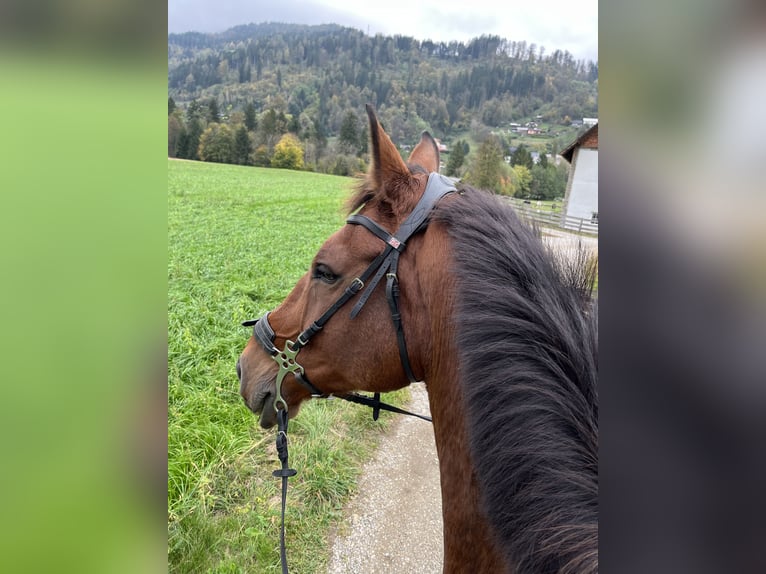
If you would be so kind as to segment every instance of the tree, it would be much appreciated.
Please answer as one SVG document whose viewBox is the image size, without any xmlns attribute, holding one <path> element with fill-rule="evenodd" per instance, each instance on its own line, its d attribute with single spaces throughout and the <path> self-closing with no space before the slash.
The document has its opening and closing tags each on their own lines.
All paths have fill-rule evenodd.
<svg viewBox="0 0 766 574">
<path fill-rule="evenodd" d="M 182 133 L 186 133 L 183 124 L 177 116 L 174 114 L 168 117 L 168 157 L 176 157 L 178 153 L 178 149 Z"/>
<path fill-rule="evenodd" d="M 221 121 L 219 109 L 217 101 L 215 98 L 211 98 L 208 103 L 208 109 L 207 118 L 209 122 L 218 123 Z"/>
<path fill-rule="evenodd" d="M 299 170 L 303 167 L 303 149 L 299 140 L 292 134 L 284 134 L 275 147 L 274 153 L 271 159 L 271 167 Z"/>
<path fill-rule="evenodd" d="M 465 148 L 466 148 L 465 142 L 461 140 L 455 143 L 449 157 L 446 167 L 446 175 L 452 177 L 457 177 L 459 174 L 465 160 L 466 154 Z"/>
<path fill-rule="evenodd" d="M 359 119 L 353 111 L 348 111 L 345 115 L 342 122 L 339 135 L 339 143 L 344 153 L 357 153 L 359 146 Z"/>
<path fill-rule="evenodd" d="M 201 107 L 198 101 L 195 99 L 190 102 L 186 110 L 186 114 L 187 122 L 190 122 L 195 119 L 200 119 L 201 115 Z"/>
<path fill-rule="evenodd" d="M 173 98 L 169 96 L 168 101 L 168 115 L 170 115 L 174 112 L 176 108 L 176 104 Z"/>
<path fill-rule="evenodd" d="M 261 116 L 259 124 L 260 139 L 271 149 L 278 136 L 285 133 L 286 129 L 286 119 L 283 113 L 278 115 L 275 109 L 271 108 Z"/>
<path fill-rule="evenodd" d="M 247 128 L 243 125 L 236 130 L 233 149 L 233 160 L 235 164 L 246 165 L 250 163 L 250 155 L 252 151 L 252 147 L 249 134 Z"/>
<path fill-rule="evenodd" d="M 479 188 L 491 190 L 499 192 L 501 188 L 503 172 L 503 151 L 498 139 L 491 135 L 480 147 L 475 158 L 470 170 L 470 183 Z"/>
<path fill-rule="evenodd" d="M 530 171 L 533 167 L 534 163 L 532 157 L 530 153 L 522 143 L 514 151 L 511 156 L 510 162 L 511 166 L 522 165 L 526 166 Z"/>
<path fill-rule="evenodd" d="M 203 133 L 200 139 L 198 154 L 200 158 L 204 161 L 223 163 L 232 163 L 234 144 L 231 129 L 227 124 L 221 124 L 211 123 Z"/>
<path fill-rule="evenodd" d="M 257 122 L 255 106 L 252 102 L 248 102 L 244 109 L 244 124 L 248 131 L 254 131 L 257 127 Z"/>
<path fill-rule="evenodd" d="M 271 159 L 268 148 L 265 144 L 262 144 L 257 147 L 253 153 L 252 157 L 252 161 L 253 165 L 263 167 L 269 167 L 271 164 Z"/>
<path fill-rule="evenodd" d="M 190 135 L 188 131 L 184 129 L 179 135 L 175 151 L 176 157 L 184 159 L 190 159 L 191 140 Z"/>
<path fill-rule="evenodd" d="M 558 196 L 558 188 L 557 190 L 558 177 L 557 172 L 554 166 L 550 166 L 544 167 L 540 164 L 536 164 L 531 170 L 532 178 L 530 189 L 530 194 L 532 199 L 549 200 Z"/>
<path fill-rule="evenodd" d="M 201 136 L 203 132 L 203 128 L 201 122 L 197 117 L 193 117 L 187 128 L 188 134 L 188 141 L 185 142 L 185 149 L 186 153 L 185 158 L 195 160 L 199 159 L 198 150 Z"/>
<path fill-rule="evenodd" d="M 532 177 L 530 170 L 524 165 L 517 165 L 512 168 L 513 175 L 515 180 L 515 189 L 514 196 L 520 198 L 525 199 L 529 199 L 529 193 Z"/>
</svg>

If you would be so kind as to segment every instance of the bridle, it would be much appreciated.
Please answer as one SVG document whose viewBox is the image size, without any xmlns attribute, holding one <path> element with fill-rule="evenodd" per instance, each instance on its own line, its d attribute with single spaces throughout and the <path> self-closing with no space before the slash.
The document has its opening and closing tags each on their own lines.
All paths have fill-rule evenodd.
<svg viewBox="0 0 766 574">
<path fill-rule="evenodd" d="M 259 319 L 242 322 L 242 326 L 253 326 L 253 336 L 277 364 L 279 368 L 276 378 L 276 395 L 273 403 L 277 414 L 277 450 L 283 468 L 274 471 L 272 475 L 282 478 L 282 520 L 280 540 L 280 551 L 283 574 L 287 574 L 287 567 L 284 537 L 284 521 L 287 486 L 287 478 L 296 474 L 296 470 L 288 468 L 287 434 L 288 420 L 288 407 L 281 393 L 283 380 L 289 373 L 310 392 L 313 398 L 330 398 L 330 394 L 324 393 L 308 380 L 304 369 L 297 361 L 298 354 L 337 312 L 367 286 L 350 312 L 351 320 L 357 316 L 381 280 L 386 277 L 386 295 L 396 336 L 402 367 L 410 383 L 417 382 L 409 360 L 399 307 L 398 262 L 409 238 L 427 228 L 430 214 L 439 200 L 446 195 L 457 190 L 453 181 L 433 171 L 429 176 L 425 191 L 413 210 L 395 233 L 391 234 L 371 219 L 363 215 L 353 214 L 346 219 L 348 224 L 361 225 L 385 243 L 384 249 L 370 264 L 362 274 L 352 280 L 338 299 L 326 309 L 324 313 L 299 335 L 295 341 L 286 340 L 283 351 L 274 346 L 276 335 L 268 320 L 269 311 Z M 368 406 L 373 409 L 373 419 L 377 420 L 380 409 L 414 416 L 430 421 L 429 417 L 408 412 L 380 401 L 380 393 L 375 393 L 373 397 L 350 393 L 338 396 L 345 400 Z"/>
</svg>

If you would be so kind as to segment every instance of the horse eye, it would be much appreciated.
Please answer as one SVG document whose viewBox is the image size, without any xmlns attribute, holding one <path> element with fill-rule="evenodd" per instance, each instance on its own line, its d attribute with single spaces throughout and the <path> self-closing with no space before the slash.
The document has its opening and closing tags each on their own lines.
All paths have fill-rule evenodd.
<svg viewBox="0 0 766 574">
<path fill-rule="evenodd" d="M 330 268 L 323 264 L 317 264 L 314 269 L 312 276 L 315 279 L 319 279 L 328 284 L 333 284 L 338 280 L 339 276 L 333 272 Z"/>
</svg>

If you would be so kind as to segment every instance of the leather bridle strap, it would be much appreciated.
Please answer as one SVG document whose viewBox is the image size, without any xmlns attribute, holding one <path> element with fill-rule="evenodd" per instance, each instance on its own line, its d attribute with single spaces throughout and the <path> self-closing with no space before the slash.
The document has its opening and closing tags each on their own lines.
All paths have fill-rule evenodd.
<svg viewBox="0 0 766 574">
<path fill-rule="evenodd" d="M 351 319 L 356 317 L 383 276 L 387 276 L 386 295 L 397 340 L 401 364 L 410 383 L 417 382 L 419 378 L 415 376 L 409 360 L 399 305 L 398 264 L 399 257 L 406 247 L 406 242 L 426 225 L 429 217 L 437 201 L 447 194 L 457 190 L 451 180 L 435 172 L 429 175 L 425 191 L 409 216 L 404 220 L 395 234 L 391 234 L 377 223 L 364 215 L 355 214 L 346 219 L 348 223 L 362 226 L 386 243 L 386 247 L 380 255 L 384 260 L 368 287 L 352 310 Z"/>
<path fill-rule="evenodd" d="M 274 346 L 275 334 L 268 321 L 268 312 L 261 319 L 242 322 L 243 326 L 253 326 L 253 333 L 264 349 L 276 360 L 294 361 L 295 356 L 323 327 L 329 319 L 364 287 L 367 280 L 375 274 L 350 314 L 352 319 L 357 316 L 385 273 L 387 277 L 386 296 L 391 313 L 403 369 L 410 383 L 418 381 L 409 361 L 399 307 L 399 292 L 397 272 L 399 256 L 406 246 L 406 241 L 426 225 L 429 216 L 437 201 L 447 194 L 457 190 L 451 180 L 435 172 L 429 175 L 425 191 L 409 216 L 403 221 L 395 235 L 390 234 L 378 224 L 366 216 L 355 214 L 346 219 L 348 223 L 363 226 L 386 243 L 384 250 L 374 259 L 363 273 L 348 285 L 341 296 L 316 320 L 298 336 L 295 342 L 287 341 L 283 352 Z M 308 389 L 315 398 L 328 396 L 308 381 L 301 366 L 293 361 L 286 369 L 300 383 Z M 282 398 L 278 388 L 275 408 Z"/>
<path fill-rule="evenodd" d="M 280 351 L 274 344 L 276 335 L 268 320 L 268 312 L 259 319 L 242 322 L 243 326 L 253 326 L 253 335 L 267 353 L 280 365 L 276 383 L 276 397 L 274 403 L 277 413 L 278 430 L 276 444 L 281 467 L 272 474 L 282 479 L 281 504 L 280 554 L 282 574 L 288 574 L 285 539 L 285 515 L 288 478 L 296 474 L 295 470 L 289 468 L 287 433 L 289 416 L 286 403 L 281 395 L 281 383 L 287 373 L 293 374 L 294 378 L 311 392 L 312 397 L 329 397 L 308 381 L 301 366 L 294 360 L 299 350 L 307 345 L 311 338 L 319 332 L 327 321 L 364 287 L 369 278 L 373 277 L 365 292 L 352 310 L 352 319 L 358 314 L 385 273 L 387 278 L 386 295 L 396 334 L 402 366 L 410 382 L 416 381 L 409 361 L 399 308 L 398 265 L 399 256 L 406 246 L 406 241 L 426 224 L 433 207 L 440 198 L 456 189 L 451 181 L 436 173 L 430 173 L 425 192 L 413 211 L 404 221 L 395 235 L 390 234 L 378 224 L 365 216 L 352 214 L 346 222 L 363 226 L 386 243 L 386 247 L 371 263 L 363 273 L 348 285 L 341 296 L 315 321 L 299 335 L 295 342 L 286 341 L 284 350 Z M 417 417 L 428 421 L 432 418 L 406 411 L 379 401 L 380 394 L 376 392 L 372 398 L 353 393 L 338 396 L 345 400 L 371 407 L 375 421 L 381 409 Z"/>
</svg>

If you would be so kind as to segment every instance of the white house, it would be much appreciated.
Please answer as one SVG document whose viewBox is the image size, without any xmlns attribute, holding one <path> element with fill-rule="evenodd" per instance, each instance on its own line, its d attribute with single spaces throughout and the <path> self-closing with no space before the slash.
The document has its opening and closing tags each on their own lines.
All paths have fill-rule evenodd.
<svg viewBox="0 0 766 574">
<path fill-rule="evenodd" d="M 566 216 L 584 219 L 596 223 L 598 222 L 598 122 L 581 135 L 560 153 L 571 165 L 565 196 L 563 210 Z"/>
</svg>

